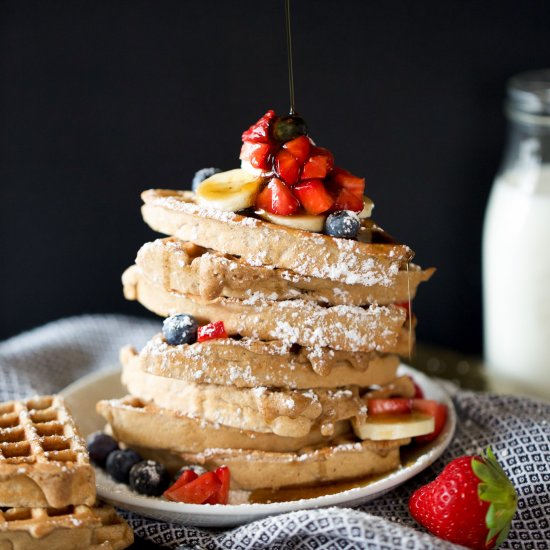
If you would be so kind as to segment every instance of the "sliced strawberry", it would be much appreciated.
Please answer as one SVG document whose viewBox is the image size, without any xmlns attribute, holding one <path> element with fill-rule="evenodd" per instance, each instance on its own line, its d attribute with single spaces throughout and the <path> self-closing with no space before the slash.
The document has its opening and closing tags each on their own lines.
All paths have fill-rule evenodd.
<svg viewBox="0 0 550 550">
<path fill-rule="evenodd" d="M 309 138 L 305 136 L 301 136 L 285 143 L 282 147 L 293 155 L 298 161 L 300 165 L 303 165 L 309 157 L 310 153 L 311 144 Z"/>
<path fill-rule="evenodd" d="M 256 206 L 268 212 L 279 215 L 291 215 L 297 212 L 300 206 L 298 199 L 294 196 L 289 188 L 278 178 L 272 178 L 268 184 L 259 194 L 256 201 Z"/>
<path fill-rule="evenodd" d="M 195 504 L 202 504 L 206 502 L 221 489 L 222 483 L 218 477 L 214 472 L 208 472 L 198 477 L 194 480 L 182 485 L 165 495 L 169 499 L 174 501 Z"/>
<path fill-rule="evenodd" d="M 328 192 L 324 186 L 322 180 L 318 179 L 303 181 L 293 187 L 293 192 L 296 196 L 308 214 L 317 215 L 330 209 L 334 201 L 333 197 Z"/>
<path fill-rule="evenodd" d="M 275 158 L 275 171 L 280 178 L 288 185 L 293 185 L 299 180 L 300 165 L 299 161 L 289 152 L 284 149 L 280 149 Z"/>
<path fill-rule="evenodd" d="M 193 481 L 199 477 L 194 470 L 189 469 L 183 471 L 179 478 L 164 492 L 164 496 L 170 500 L 174 500 L 170 496 L 171 493 L 179 488 L 184 485 L 192 481 Z"/>
<path fill-rule="evenodd" d="M 425 399 L 412 399 L 412 409 L 433 416 L 435 427 L 434 431 L 430 434 L 415 437 L 415 441 L 418 443 L 426 443 L 434 440 L 441 432 L 446 423 L 447 415 L 447 407 L 437 401 Z"/>
<path fill-rule="evenodd" d="M 197 339 L 198 342 L 202 342 L 208 340 L 220 338 L 227 338 L 228 336 L 226 331 L 224 325 L 223 321 L 216 321 L 200 327 L 198 328 Z"/>
<path fill-rule="evenodd" d="M 242 160 L 247 161 L 255 168 L 263 170 L 271 170 L 270 162 L 271 154 L 271 145 L 267 143 L 260 143 L 244 142 L 242 146 L 239 158 Z"/>
<path fill-rule="evenodd" d="M 221 466 L 215 470 L 214 474 L 215 473 L 221 483 L 220 487 L 217 492 L 208 499 L 206 503 L 213 504 L 227 504 L 228 502 L 230 482 L 230 469 L 226 466 Z"/>
<path fill-rule="evenodd" d="M 301 178 L 302 180 L 318 178 L 321 179 L 325 178 L 332 168 L 334 163 L 333 155 L 326 149 L 314 146 L 311 148 L 310 157 L 304 165 Z"/>
<path fill-rule="evenodd" d="M 362 200 L 365 186 L 365 178 L 360 178 L 341 168 L 335 167 L 331 173 L 330 178 L 335 183 L 338 188 L 346 189 Z"/>
<path fill-rule="evenodd" d="M 348 210 L 356 212 L 361 212 L 363 209 L 363 201 L 362 197 L 359 197 L 350 191 L 344 188 L 342 188 L 336 192 L 335 200 L 331 208 L 331 212 L 334 212 L 342 210 Z"/>
<path fill-rule="evenodd" d="M 410 414 L 412 410 L 412 400 L 407 398 L 369 398 L 367 401 L 368 414 L 373 416 L 383 414 Z"/>
<path fill-rule="evenodd" d="M 271 135 L 270 129 L 272 121 L 277 117 L 273 110 L 269 110 L 255 123 L 249 127 L 249 129 L 242 134 L 242 138 L 243 142 L 264 143 L 269 143 Z"/>
</svg>

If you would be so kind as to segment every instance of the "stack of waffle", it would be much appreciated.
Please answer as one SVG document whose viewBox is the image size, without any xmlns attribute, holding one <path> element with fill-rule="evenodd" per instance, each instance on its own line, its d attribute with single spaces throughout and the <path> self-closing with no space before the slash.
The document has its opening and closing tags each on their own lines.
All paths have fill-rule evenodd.
<svg viewBox="0 0 550 550">
<path fill-rule="evenodd" d="M 140 353 L 130 347 L 122 349 L 123 381 L 131 394 L 123 399 L 99 402 L 98 407 L 116 438 L 149 457 L 160 458 L 166 465 L 201 464 L 209 468 L 228 465 L 232 475 L 232 488 L 249 490 L 325 483 L 382 473 L 399 467 L 399 448 L 411 440 L 406 437 L 376 440 L 357 437 L 367 416 L 365 396 L 411 396 L 415 390 L 409 378 L 396 376 L 400 355 L 409 354 L 414 340 L 414 324 L 408 312 L 418 284 L 430 278 L 433 270 L 422 270 L 410 262 L 413 254 L 407 246 L 395 242 L 369 218 L 364 220 L 357 240 L 341 239 L 269 223 L 252 217 L 199 206 L 191 192 L 151 190 L 144 193 L 143 217 L 150 227 L 170 237 L 145 244 L 138 252 L 136 263 L 123 274 L 124 295 L 163 317 L 186 312 L 203 324 L 222 320 L 229 337 L 182 345 L 169 345 L 161 334 L 154 336 Z"/>
<path fill-rule="evenodd" d="M 119 550 L 128 547 L 133 541 L 132 531 L 111 506 L 96 503 L 95 477 L 84 442 L 77 431 L 75 424 L 62 399 L 58 396 L 43 396 L 21 401 L 13 401 L 0 404 L 0 548 L 24 550 L 28 549 L 73 550 L 96 548 Z"/>
</svg>

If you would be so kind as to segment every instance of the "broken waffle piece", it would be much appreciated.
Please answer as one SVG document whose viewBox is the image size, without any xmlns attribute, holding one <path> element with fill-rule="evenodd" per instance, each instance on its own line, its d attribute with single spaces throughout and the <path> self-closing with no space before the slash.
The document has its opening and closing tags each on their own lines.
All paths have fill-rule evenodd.
<svg viewBox="0 0 550 550">
<path fill-rule="evenodd" d="M 93 505 L 96 499 L 95 476 L 93 468 L 90 464 L 86 446 L 62 397 L 54 396 L 38 396 L 23 400 L 16 400 L 0 404 L 0 507 L 47 507 L 60 508 L 70 505 Z"/>
<path fill-rule="evenodd" d="M 78 505 L 61 508 L 0 508 L 0 548 L 8 550 L 86 550 L 90 549 L 105 550 L 121 550 L 131 545 L 133 541 L 133 532 L 126 522 L 118 516 L 112 506 L 105 504 L 98 504 L 93 506 Z"/>
</svg>

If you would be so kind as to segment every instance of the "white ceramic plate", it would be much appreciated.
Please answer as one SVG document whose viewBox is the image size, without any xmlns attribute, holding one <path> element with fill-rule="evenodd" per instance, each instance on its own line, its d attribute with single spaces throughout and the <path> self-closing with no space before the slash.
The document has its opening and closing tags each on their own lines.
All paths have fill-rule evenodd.
<svg viewBox="0 0 550 550">
<path fill-rule="evenodd" d="M 441 386 L 419 372 L 409 367 L 400 366 L 399 374 L 411 374 L 424 391 L 427 398 L 435 399 L 447 405 L 449 412 L 446 426 L 436 441 L 426 448 L 426 452 L 399 469 L 366 485 L 356 487 L 336 493 L 305 499 L 265 504 L 216 505 L 197 505 L 171 502 L 157 498 L 148 497 L 136 494 L 125 485 L 114 482 L 103 470 L 96 468 L 98 494 L 105 500 L 117 506 L 149 517 L 167 521 L 209 527 L 222 527 L 238 525 L 267 516 L 297 510 L 339 505 L 344 506 L 353 506 L 373 499 L 403 483 L 429 466 L 441 455 L 452 439 L 456 422 L 456 415 L 451 399 Z M 120 382 L 120 371 L 118 370 L 91 374 L 70 385 L 62 392 L 84 436 L 103 428 L 105 422 L 95 411 L 95 404 L 98 400 L 120 397 L 126 393 Z"/>
</svg>

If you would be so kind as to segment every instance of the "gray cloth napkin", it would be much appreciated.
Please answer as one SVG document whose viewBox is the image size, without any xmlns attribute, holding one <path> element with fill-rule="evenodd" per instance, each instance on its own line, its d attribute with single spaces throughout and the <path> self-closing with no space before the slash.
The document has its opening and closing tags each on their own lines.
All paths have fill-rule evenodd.
<svg viewBox="0 0 550 550">
<path fill-rule="evenodd" d="M 490 444 L 514 484 L 519 496 L 518 509 L 508 539 L 501 548 L 550 550 L 550 403 L 512 396 L 456 391 L 453 397 L 459 419 L 456 434 L 450 446 L 437 462 L 420 475 L 374 501 L 354 509 L 334 508 L 300 511 L 271 517 L 226 531 L 201 529 L 155 521 L 130 513 L 124 513 L 138 536 L 169 548 L 196 548 L 242 550 L 253 549 L 346 549 L 423 550 L 460 548 L 427 534 L 410 517 L 407 507 L 408 498 L 415 489 L 433 479 L 450 460 L 461 455 L 477 453 Z M 112 368 L 117 362 L 119 348 L 128 343 L 140 348 L 161 327 L 160 322 L 115 315 L 94 315 L 64 319 L 15 337 L 0 344 L 0 400 L 5 400 L 55 392 L 82 376 L 96 370 Z"/>
</svg>

